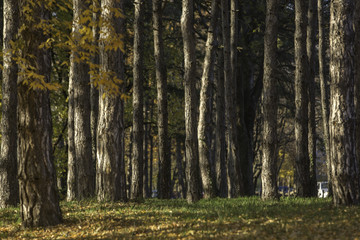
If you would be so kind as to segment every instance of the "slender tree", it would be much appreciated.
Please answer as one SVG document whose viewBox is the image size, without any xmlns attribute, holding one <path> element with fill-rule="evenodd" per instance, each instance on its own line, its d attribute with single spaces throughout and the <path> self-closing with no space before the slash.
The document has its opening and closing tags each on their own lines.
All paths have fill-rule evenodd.
<svg viewBox="0 0 360 240">
<path fill-rule="evenodd" d="M 317 9 L 317 0 L 309 0 L 308 14 L 307 37 L 307 52 L 309 67 L 309 72 L 308 79 L 309 83 L 308 88 L 308 114 L 309 118 L 308 125 L 308 146 L 310 165 L 310 192 L 311 196 L 317 196 L 317 189 L 316 166 L 316 132 L 315 109 L 316 105 L 315 98 L 315 93 L 316 87 L 315 82 L 316 60 L 316 43 Z"/>
<path fill-rule="evenodd" d="M 360 57 L 359 59 L 360 53 L 360 1 L 355 1 L 356 6 L 355 7 L 354 15 L 355 33 L 355 57 L 355 70 L 355 93 L 356 115 L 356 130 L 357 128 L 356 135 L 356 151 L 357 151 L 356 155 L 358 162 L 359 165 L 360 163 L 360 130 L 359 132 L 360 126 L 360 90 L 359 92 L 360 86 Z"/>
<path fill-rule="evenodd" d="M 261 175 L 262 183 L 262 199 L 278 199 L 277 180 L 277 133 L 277 122 L 278 100 L 278 96 L 276 83 L 277 55 L 277 41 L 278 19 L 278 0 L 267 0 L 266 21 L 266 27 L 264 39 L 264 73 L 263 80 L 264 84 L 263 91 L 263 110 L 264 126 L 263 135 L 262 158 L 262 171 Z"/>
<path fill-rule="evenodd" d="M 200 171 L 204 194 L 204 198 L 211 198 L 216 196 L 216 183 L 215 176 L 212 176 L 211 172 L 210 157 L 211 141 L 210 136 L 211 130 L 211 114 L 210 110 L 212 102 L 208 100 L 214 83 L 214 66 L 217 43 L 216 39 L 217 23 L 219 15 L 219 8 L 220 0 L 213 0 L 211 7 L 211 19 L 207 35 L 203 72 L 201 82 L 199 114 L 198 134 L 199 156 Z"/>
<path fill-rule="evenodd" d="M 123 113 L 123 104 L 121 98 L 123 75 L 123 54 L 119 48 L 107 47 L 113 45 L 113 36 L 121 36 L 123 25 L 123 21 L 115 11 L 116 10 L 122 11 L 123 1 L 115 0 L 102 0 L 101 4 L 102 14 L 101 12 L 102 23 L 100 29 L 100 72 L 106 85 L 101 85 L 100 90 L 99 113 L 99 118 L 97 134 L 97 154 L 96 177 L 96 182 L 97 200 L 102 201 L 111 200 L 109 201 L 124 200 L 126 199 L 124 192 L 125 187 L 124 183 L 125 179 L 124 172 L 125 171 L 123 159 L 124 144 Z M 108 84 L 118 90 L 113 95 L 109 90 Z"/>
<path fill-rule="evenodd" d="M 355 138 L 355 119 L 354 96 L 354 38 L 353 19 L 354 1 L 350 0 L 332 0 L 330 8 L 330 74 L 331 78 L 330 97 L 330 111 L 329 122 L 331 123 L 329 127 L 330 143 L 331 168 L 333 192 L 333 201 L 335 205 L 343 205 L 359 204 L 359 182 L 358 163 L 356 159 Z"/>
<path fill-rule="evenodd" d="M 323 18 L 324 13 L 323 6 L 323 0 L 318 0 L 318 37 L 319 41 L 318 48 L 319 54 L 318 52 L 319 62 L 319 74 L 321 97 L 321 109 L 322 119 L 323 135 L 325 147 L 326 157 L 327 175 L 329 186 L 329 192 L 331 193 L 332 186 L 331 182 L 331 165 L 330 160 L 331 162 L 329 143 L 329 103 L 328 98 L 329 100 L 328 86 L 326 77 L 325 72 L 325 43 L 324 22 Z"/>
<path fill-rule="evenodd" d="M 235 92 L 234 87 L 235 83 L 236 71 L 234 67 L 236 63 L 232 62 L 235 61 L 233 53 L 231 49 L 230 42 L 230 37 L 236 38 L 236 36 L 230 34 L 230 19 L 229 12 L 230 10 L 228 1 L 221 1 L 222 13 L 222 34 L 223 40 L 224 73 L 225 95 L 225 107 L 226 137 L 228 172 L 228 180 L 227 178 L 228 186 L 229 196 L 234 197 L 239 195 L 240 191 L 240 163 L 239 148 L 237 139 L 236 122 L 234 111 L 235 110 L 234 103 L 234 94 Z M 231 33 L 235 34 L 232 29 Z M 232 24 L 237 25 L 233 21 Z M 235 40 L 231 39 L 232 43 Z"/>
<path fill-rule="evenodd" d="M 200 184 L 198 152 L 197 133 L 196 128 L 197 128 L 196 83 L 196 60 L 195 45 L 194 18 L 194 6 L 193 0 L 182 0 L 182 6 L 181 27 L 184 46 L 184 61 L 185 71 L 184 80 L 185 102 L 185 127 L 186 131 L 185 148 L 186 173 L 187 191 L 187 201 L 190 203 L 197 202 L 200 198 Z"/>
<path fill-rule="evenodd" d="M 308 62 L 306 49 L 307 27 L 307 14 L 308 0 L 295 0 L 295 67 L 296 65 L 295 74 L 295 103 L 296 107 L 295 116 L 295 142 L 296 146 L 295 169 L 296 188 L 298 196 L 306 197 L 310 197 L 310 167 L 308 151 L 308 72 L 307 74 L 308 66 Z"/>
<path fill-rule="evenodd" d="M 54 225 L 60 223 L 62 219 L 56 187 L 56 179 L 52 153 L 52 127 L 50 105 L 49 93 L 42 84 L 42 80 L 46 83 L 50 82 L 51 65 L 50 50 L 46 48 L 38 48 L 41 44 L 47 41 L 49 36 L 45 35 L 43 29 L 38 27 L 40 23 L 49 20 L 51 15 L 49 11 L 45 8 L 44 4 L 34 4 L 30 1 L 22 1 L 22 7 L 31 9 L 31 23 L 25 11 L 21 17 L 23 28 L 21 32 L 21 36 L 23 40 L 22 54 L 23 62 L 29 64 L 28 68 L 22 68 L 18 86 L 18 116 L 19 120 L 18 137 L 18 146 L 19 168 L 18 173 L 20 193 L 20 211 L 23 227 L 33 227 Z M 29 89 L 29 81 L 35 88 Z M 29 69 L 32 69 L 33 74 L 28 73 Z M 35 57 L 29 60 L 29 56 Z"/>
<path fill-rule="evenodd" d="M 171 161 L 169 149 L 168 131 L 167 88 L 167 76 L 166 65 L 164 57 L 164 48 L 162 32 L 163 32 L 162 15 L 162 0 L 152 0 L 153 16 L 153 21 L 154 43 L 154 52 L 156 67 L 157 96 L 158 108 L 158 143 L 160 167 L 159 172 L 159 198 L 167 199 L 171 197 Z"/>
<path fill-rule="evenodd" d="M 6 0 L 4 3 L 4 29 L 3 52 L 3 60 L 2 99 L 1 138 L 0 167 L 0 208 L 4 208 L 10 206 L 15 206 L 19 201 L 19 195 L 17 175 L 17 92 L 17 81 L 18 67 L 14 58 L 14 52 L 11 45 L 11 42 L 16 42 L 19 24 L 19 4 L 17 0 Z"/>
<path fill-rule="evenodd" d="M 143 178 L 144 172 L 143 165 L 143 137 L 144 139 L 143 113 L 143 51 L 142 47 L 143 43 L 143 21 L 144 2 L 141 0 L 137 0 L 133 2 L 135 6 L 134 27 L 134 52 L 133 85 L 133 133 L 132 172 L 131 195 L 131 199 L 136 200 L 141 200 L 143 197 Z"/>
</svg>

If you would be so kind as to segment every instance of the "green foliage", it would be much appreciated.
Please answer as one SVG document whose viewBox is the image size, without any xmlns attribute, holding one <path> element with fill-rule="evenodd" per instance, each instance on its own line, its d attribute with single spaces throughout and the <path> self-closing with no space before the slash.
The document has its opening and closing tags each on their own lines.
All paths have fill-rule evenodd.
<svg viewBox="0 0 360 240">
<path fill-rule="evenodd" d="M 164 200 L 150 199 L 141 204 L 129 203 L 97 203 L 93 201 L 71 202 L 62 202 L 61 206 L 64 217 L 64 223 L 60 225 L 46 229 L 38 228 L 23 230 L 20 227 L 18 208 L 0 209 L 0 237 L 11 239 L 26 238 L 77 239 L 81 238 L 102 239 L 126 239 L 130 238 L 173 239 L 187 238 L 194 239 L 293 239 L 353 239 L 360 236 L 360 232 L 357 226 L 360 219 L 360 207 L 343 207 L 333 208 L 329 199 L 304 199 L 288 198 L 277 201 L 264 202 L 256 197 L 249 198 L 203 200 L 195 204 L 187 204 L 185 200 Z"/>
</svg>

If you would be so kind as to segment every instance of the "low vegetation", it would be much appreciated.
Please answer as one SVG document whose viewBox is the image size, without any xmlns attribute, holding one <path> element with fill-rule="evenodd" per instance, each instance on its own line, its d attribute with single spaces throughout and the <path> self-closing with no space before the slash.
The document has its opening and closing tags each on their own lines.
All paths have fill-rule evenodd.
<svg viewBox="0 0 360 240">
<path fill-rule="evenodd" d="M 139 204 L 133 203 L 104 203 L 100 204 L 94 201 L 70 202 L 62 202 L 61 207 L 63 211 L 64 223 L 53 227 L 45 228 L 22 229 L 18 208 L 0 209 L 0 239 L 86 239 L 186 239 L 207 239 L 211 238 L 220 239 L 353 239 L 360 238 L 360 230 L 358 226 L 360 219 L 360 207 L 333 207 L 329 199 L 306 199 L 284 198 L 277 202 L 264 202 L 255 197 L 250 198 L 202 200 L 196 204 L 190 205 L 183 200 L 163 200 L 151 199 Z"/>
</svg>

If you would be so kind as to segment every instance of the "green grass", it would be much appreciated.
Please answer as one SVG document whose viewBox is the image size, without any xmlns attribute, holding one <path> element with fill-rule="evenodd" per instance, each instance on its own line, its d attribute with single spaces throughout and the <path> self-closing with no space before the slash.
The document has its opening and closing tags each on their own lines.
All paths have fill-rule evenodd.
<svg viewBox="0 0 360 240">
<path fill-rule="evenodd" d="M 94 201 L 70 202 L 61 202 L 64 219 L 64 223 L 57 226 L 46 228 L 22 229 L 19 217 L 19 209 L 15 208 L 0 210 L 0 239 L 100 239 L 177 239 L 181 238 L 192 239 L 207 239 L 211 238 L 220 239 L 355 239 L 360 237 L 360 207 L 333 207 L 329 199 L 303 199 L 287 198 L 276 201 L 264 202 L 256 197 L 249 198 L 203 200 L 195 204 L 188 204 L 183 200 L 164 200 L 150 199 L 141 204 L 129 203 L 98 203 Z"/>
</svg>

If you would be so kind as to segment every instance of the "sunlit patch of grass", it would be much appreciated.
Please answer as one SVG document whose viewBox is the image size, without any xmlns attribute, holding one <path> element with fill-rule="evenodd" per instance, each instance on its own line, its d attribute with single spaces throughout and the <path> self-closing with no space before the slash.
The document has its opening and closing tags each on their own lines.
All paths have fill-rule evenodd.
<svg viewBox="0 0 360 240">
<path fill-rule="evenodd" d="M 0 239 L 36 238 L 41 239 L 124 239 L 132 238 L 139 239 L 175 239 L 184 238 L 191 239 L 208 238 L 223 239 L 349 239 L 360 237 L 360 231 L 357 226 L 360 219 L 360 208 L 356 206 L 350 207 L 333 207 L 330 199 L 318 199 L 282 198 L 278 201 L 271 201 L 265 202 L 256 197 L 247 198 L 202 200 L 194 204 L 189 204 L 184 200 L 166 200 L 150 199 L 139 204 L 131 202 L 127 203 L 98 203 L 94 200 L 89 200 L 78 202 L 62 202 L 61 204 L 64 220 L 62 224 L 52 227 L 21 230 L 19 219 L 19 209 L 15 208 L 0 210 Z"/>
</svg>

